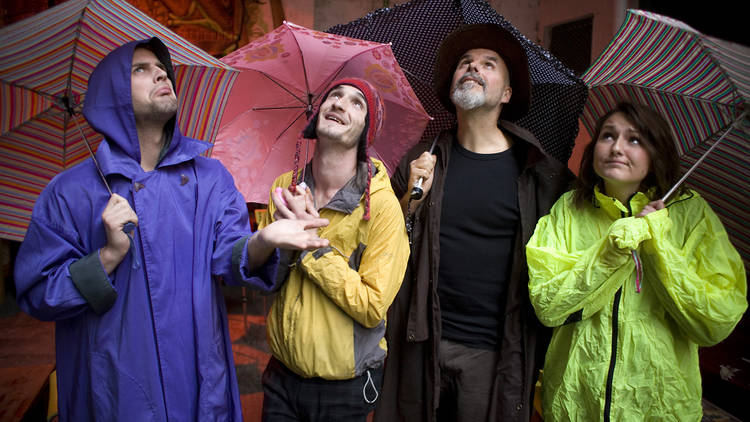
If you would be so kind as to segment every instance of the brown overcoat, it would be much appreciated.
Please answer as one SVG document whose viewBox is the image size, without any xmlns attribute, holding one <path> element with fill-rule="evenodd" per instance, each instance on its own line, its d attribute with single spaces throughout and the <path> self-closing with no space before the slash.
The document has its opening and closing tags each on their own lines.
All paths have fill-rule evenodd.
<svg viewBox="0 0 750 422">
<path fill-rule="evenodd" d="M 387 357 L 382 391 L 375 414 L 375 422 L 407 421 L 416 422 L 435 420 L 440 377 L 436 354 L 441 328 L 436 283 L 439 266 L 439 243 L 441 204 L 445 175 L 455 134 L 454 130 L 440 133 L 434 152 L 437 158 L 432 189 L 415 212 L 410 263 L 400 290 L 388 313 L 387 339 L 389 351 Z M 524 247 L 533 233 L 537 220 L 547 213 L 558 197 L 568 189 L 573 176 L 566 166 L 545 153 L 533 134 L 512 123 L 501 121 L 500 128 L 515 139 L 514 152 L 519 162 L 518 197 L 520 225 L 516 238 L 506 304 L 504 329 L 490 410 L 490 421 L 527 421 L 531 414 L 532 389 L 543 361 L 549 336 L 549 331 L 539 323 L 529 302 L 527 268 Z M 429 148 L 429 142 L 421 142 L 405 155 L 391 180 L 396 196 L 400 198 L 412 187 L 408 186 L 409 163 Z M 477 195 L 488 195 L 479 183 L 476 188 Z"/>
</svg>

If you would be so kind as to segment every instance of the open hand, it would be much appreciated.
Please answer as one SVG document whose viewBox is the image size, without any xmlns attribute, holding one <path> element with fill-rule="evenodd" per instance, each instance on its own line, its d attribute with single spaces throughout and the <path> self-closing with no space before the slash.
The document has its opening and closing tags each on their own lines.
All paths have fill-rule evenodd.
<svg viewBox="0 0 750 422">
<path fill-rule="evenodd" d="M 327 226 L 330 221 L 320 218 L 303 220 L 289 219 L 282 219 L 275 221 L 258 232 L 258 235 L 263 243 L 267 246 L 273 248 L 296 250 L 306 250 L 315 249 L 328 246 L 329 240 L 321 238 L 316 233 L 318 228 Z"/>
</svg>

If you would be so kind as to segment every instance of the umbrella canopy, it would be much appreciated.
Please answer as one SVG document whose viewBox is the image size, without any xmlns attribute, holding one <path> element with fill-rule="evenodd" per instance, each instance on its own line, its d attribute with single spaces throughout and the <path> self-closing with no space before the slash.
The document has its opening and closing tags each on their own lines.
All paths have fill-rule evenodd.
<svg viewBox="0 0 750 422">
<path fill-rule="evenodd" d="M 681 22 L 670 18 L 639 10 L 628 10 L 625 20 L 609 45 L 582 77 L 590 88 L 589 98 L 581 118 L 588 131 L 592 134 L 596 120 L 623 99 L 649 106 L 666 118 L 675 136 L 683 170 L 690 168 L 726 132 L 726 136 L 711 154 L 710 153 L 685 182 L 700 192 L 721 218 L 735 247 L 739 250 L 747 266 L 750 262 L 750 236 L 747 230 L 747 223 L 750 219 L 750 190 L 747 183 L 750 177 L 750 120 L 743 112 L 750 110 L 750 48 L 704 35 Z"/>
<path fill-rule="evenodd" d="M 433 74 L 437 52 L 444 37 L 462 24 L 494 23 L 510 31 L 519 41 L 527 55 L 532 86 L 532 99 L 529 112 L 517 123 L 534 134 L 548 153 L 564 163 L 568 162 L 578 131 L 578 118 L 586 98 L 587 89 L 581 80 L 546 50 L 529 40 L 483 0 L 413 0 L 400 5 L 375 11 L 360 19 L 330 28 L 327 32 L 363 39 L 392 44 L 393 52 L 422 103 L 435 120 L 428 125 L 424 138 L 431 138 L 441 130 L 452 127 L 455 123 L 455 115 L 445 110 L 433 89 Z"/>
<path fill-rule="evenodd" d="M 133 40 L 159 37 L 169 49 L 175 69 L 177 98 L 179 102 L 178 120 L 182 133 L 192 137 L 212 142 L 218 128 L 217 121 L 226 102 L 226 94 L 238 72 L 209 55 L 122 0 L 71 0 L 24 20 L 0 29 L 0 92 L 1 96 L 0 130 L 0 237 L 16 240 L 23 240 L 35 200 L 48 181 L 58 173 L 86 159 L 89 155 L 80 133 L 68 110 L 73 110 L 85 136 L 94 145 L 98 145 L 102 137 L 91 129 L 80 114 L 87 87 L 88 77 L 100 59 L 116 47 Z"/>
<path fill-rule="evenodd" d="M 418 141 L 430 117 L 426 113 L 399 67 L 389 45 L 328 34 L 286 22 L 273 31 L 224 57 L 222 61 L 241 71 L 230 95 L 211 157 L 220 159 L 233 175 L 239 190 L 248 202 L 267 203 L 269 196 L 269 190 L 276 177 L 293 168 L 296 141 L 330 83 L 343 77 L 357 77 L 367 80 L 378 89 L 385 104 L 385 121 L 379 137 L 373 142 L 370 154 L 381 159 L 392 173 L 402 155 Z"/>
</svg>

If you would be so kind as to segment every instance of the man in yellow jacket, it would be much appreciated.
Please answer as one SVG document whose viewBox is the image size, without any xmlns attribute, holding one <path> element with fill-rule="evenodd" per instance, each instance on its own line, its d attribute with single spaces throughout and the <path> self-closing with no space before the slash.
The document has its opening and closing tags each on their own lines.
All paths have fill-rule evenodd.
<svg viewBox="0 0 750 422">
<path fill-rule="evenodd" d="M 409 254 L 408 241 L 402 212 L 383 163 L 367 156 L 367 146 L 374 141 L 383 122 L 383 104 L 377 91 L 368 82 L 358 79 L 343 79 L 332 84 L 319 109 L 303 133 L 304 138 L 317 139 L 315 155 L 300 175 L 297 168 L 277 178 L 272 188 L 278 207 L 270 200 L 268 214 L 272 217 L 304 218 L 318 215 L 329 220 L 330 224 L 318 232 L 319 236 L 330 241 L 329 247 L 283 257 L 277 277 L 285 280 L 273 303 L 267 319 L 267 337 L 273 355 L 263 375 L 264 400 L 263 420 L 364 420 L 375 406 L 382 380 L 382 367 L 386 355 L 385 326 L 386 313 L 401 285 Z"/>
</svg>

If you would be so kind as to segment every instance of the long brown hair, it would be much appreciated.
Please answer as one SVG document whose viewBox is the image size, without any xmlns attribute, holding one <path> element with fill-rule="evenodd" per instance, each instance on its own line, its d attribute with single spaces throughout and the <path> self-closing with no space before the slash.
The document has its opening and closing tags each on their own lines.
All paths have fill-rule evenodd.
<svg viewBox="0 0 750 422">
<path fill-rule="evenodd" d="M 600 136 L 605 121 L 616 113 L 622 113 L 629 122 L 637 129 L 641 136 L 641 141 L 649 156 L 650 162 L 648 173 L 641 183 L 639 190 L 644 192 L 654 187 L 654 199 L 660 198 L 670 189 L 679 178 L 679 157 L 673 136 L 670 127 L 661 115 L 648 107 L 627 102 L 621 102 L 598 120 L 595 126 L 594 136 L 583 152 L 578 176 L 573 197 L 575 205 L 580 208 L 592 201 L 594 194 L 594 189 L 596 185 L 603 191 L 603 181 L 594 170 L 593 165 L 595 145 Z M 681 193 L 686 188 L 680 187 L 677 193 Z"/>
</svg>

